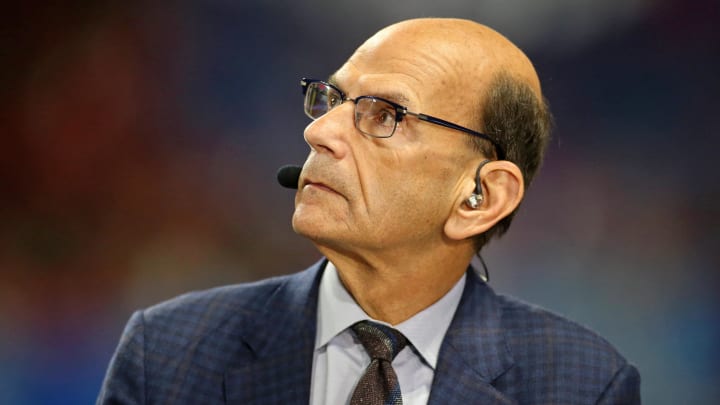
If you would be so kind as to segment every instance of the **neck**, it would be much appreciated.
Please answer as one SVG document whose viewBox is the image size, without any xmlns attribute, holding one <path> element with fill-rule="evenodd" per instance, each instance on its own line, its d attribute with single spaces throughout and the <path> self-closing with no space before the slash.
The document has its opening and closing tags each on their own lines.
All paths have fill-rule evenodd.
<svg viewBox="0 0 720 405">
<path fill-rule="evenodd" d="M 318 246 L 319 250 L 333 263 L 344 286 L 363 310 L 373 318 L 395 325 L 404 321 L 433 304 L 445 295 L 457 282 L 465 272 L 472 256 L 472 250 L 465 254 L 455 251 L 444 254 L 427 254 L 399 255 L 392 257 L 386 254 L 380 256 L 374 255 L 349 255 Z"/>
</svg>

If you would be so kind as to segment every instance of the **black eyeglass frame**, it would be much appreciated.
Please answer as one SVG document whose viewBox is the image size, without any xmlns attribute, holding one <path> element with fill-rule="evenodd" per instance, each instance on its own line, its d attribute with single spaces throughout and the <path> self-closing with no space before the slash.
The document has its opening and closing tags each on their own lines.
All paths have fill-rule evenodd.
<svg viewBox="0 0 720 405">
<path fill-rule="evenodd" d="M 388 138 L 393 135 L 397 127 L 397 123 L 401 122 L 406 115 L 417 117 L 420 120 L 448 128 L 460 131 L 486 140 L 492 143 L 496 150 L 498 160 L 505 160 L 505 155 L 504 150 L 495 139 L 487 135 L 445 120 L 425 114 L 412 112 L 406 107 L 392 101 L 380 97 L 372 96 L 360 96 L 354 99 L 347 97 L 344 92 L 335 86 L 322 80 L 314 79 L 302 78 L 300 83 L 302 87 L 303 95 L 306 95 L 308 87 L 311 83 L 320 83 L 333 89 L 339 93 L 341 97 L 341 104 L 347 101 L 351 101 L 357 106 L 358 101 L 364 99 L 372 99 L 384 102 L 392 106 L 395 110 L 395 123 L 392 132 L 387 136 L 379 136 L 368 134 L 367 135 L 380 138 Z M 320 117 L 314 117 L 305 111 L 306 115 L 314 120 Z"/>
</svg>

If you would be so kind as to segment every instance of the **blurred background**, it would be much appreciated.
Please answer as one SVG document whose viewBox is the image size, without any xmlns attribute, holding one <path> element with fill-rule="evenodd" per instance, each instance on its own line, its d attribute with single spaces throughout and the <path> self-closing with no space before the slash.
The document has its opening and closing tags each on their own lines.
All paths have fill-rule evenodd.
<svg viewBox="0 0 720 405">
<path fill-rule="evenodd" d="M 720 7 L 715 0 L 554 0 L 532 1 L 465 0 L 390 2 L 385 0 L 277 2 L 255 0 L 153 1 L 20 1 L 5 10 L 0 29 L 0 279 L 0 404 L 92 404 L 122 329 L 132 311 L 187 291 L 299 271 L 320 258 L 310 243 L 291 232 L 293 193 L 276 185 L 275 170 L 283 164 L 303 162 L 308 150 L 301 135 L 308 120 L 301 110 L 300 76 L 325 77 L 337 69 L 361 42 L 383 26 L 409 17 L 450 16 L 474 19 L 498 29 L 526 51 L 535 64 L 558 123 L 545 163 L 507 237 L 492 243 L 485 254 L 495 289 L 550 308 L 594 329 L 616 345 L 641 371 L 645 404 L 720 404 L 719 230 L 718 117 L 720 86 Z"/>
</svg>

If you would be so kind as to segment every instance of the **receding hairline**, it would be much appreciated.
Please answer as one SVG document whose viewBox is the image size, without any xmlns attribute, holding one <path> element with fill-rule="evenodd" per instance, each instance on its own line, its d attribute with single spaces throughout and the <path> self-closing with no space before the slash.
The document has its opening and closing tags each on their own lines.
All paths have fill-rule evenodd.
<svg viewBox="0 0 720 405">
<path fill-rule="evenodd" d="M 538 98 L 542 100 L 542 90 L 538 76 L 532 63 L 525 53 L 504 35 L 490 27 L 471 20 L 455 18 L 418 18 L 398 22 L 382 29 L 366 41 L 366 44 L 374 40 L 382 40 L 394 35 L 399 35 L 404 38 L 413 37 L 456 47 L 461 44 L 460 49 L 477 58 L 482 58 L 490 60 L 480 60 L 473 66 L 488 65 L 491 69 L 482 73 L 487 77 L 492 77 L 501 71 L 517 80 L 528 84 Z"/>
</svg>

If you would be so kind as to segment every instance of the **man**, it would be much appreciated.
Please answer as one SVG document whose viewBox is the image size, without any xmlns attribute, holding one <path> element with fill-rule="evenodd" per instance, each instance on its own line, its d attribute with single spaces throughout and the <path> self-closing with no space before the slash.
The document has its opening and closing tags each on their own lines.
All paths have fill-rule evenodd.
<svg viewBox="0 0 720 405">
<path fill-rule="evenodd" d="M 327 81 L 302 79 L 306 112 L 313 120 L 303 133 L 311 150 L 298 181 L 293 220 L 294 231 L 311 239 L 326 259 L 305 271 L 290 276 L 189 294 L 132 315 L 112 362 L 97 403 L 239 403 L 284 403 L 341 404 L 347 403 L 614 404 L 639 403 L 639 374 L 606 341 L 580 326 L 544 310 L 495 294 L 469 265 L 474 254 L 492 237 L 504 233 L 540 163 L 549 132 L 550 115 L 543 101 L 538 77 L 526 55 L 498 33 L 474 22 L 453 19 L 417 19 L 394 24 L 371 37 Z"/>
</svg>

